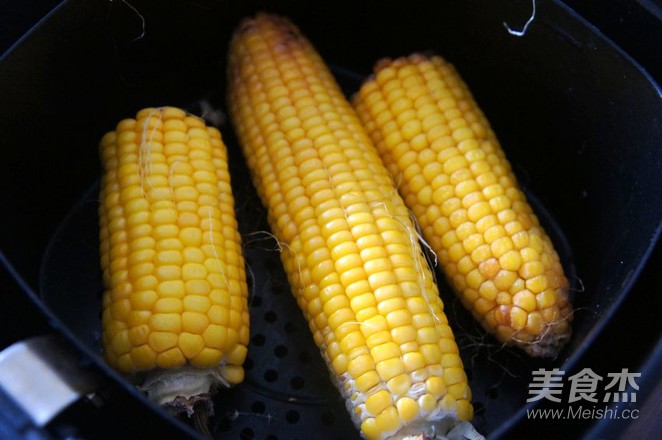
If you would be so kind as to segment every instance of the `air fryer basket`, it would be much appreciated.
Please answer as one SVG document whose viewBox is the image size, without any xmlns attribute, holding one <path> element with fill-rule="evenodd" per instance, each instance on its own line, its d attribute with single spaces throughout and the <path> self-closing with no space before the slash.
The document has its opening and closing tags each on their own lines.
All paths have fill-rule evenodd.
<svg viewBox="0 0 662 440">
<path fill-rule="evenodd" d="M 347 93 L 353 92 L 378 58 L 432 49 L 453 62 L 469 84 L 503 144 L 516 173 L 560 251 L 575 291 L 574 337 L 569 346 L 553 361 L 530 360 L 486 337 L 457 302 L 439 276 L 449 318 L 455 330 L 474 394 L 477 429 L 495 439 L 522 418 L 532 369 L 572 367 L 595 338 L 633 284 L 659 234 L 662 217 L 662 152 L 660 148 L 662 104 L 658 89 L 635 63 L 558 1 L 539 1 L 533 22 L 521 37 L 507 32 L 504 22 L 519 30 L 532 14 L 530 1 L 417 2 L 406 5 L 342 1 L 309 3 L 300 1 L 256 2 L 117 2 L 72 0 L 64 3 L 0 63 L 2 145 L 1 186 L 12 191 L 3 201 L 4 222 L 0 234 L 0 248 L 30 294 L 58 329 L 110 376 L 149 406 L 145 399 L 101 363 L 98 344 L 100 275 L 97 258 L 96 186 L 100 171 L 96 148 L 99 138 L 117 122 L 145 106 L 178 105 L 198 113 L 201 100 L 223 110 L 225 51 L 230 33 L 241 17 L 262 9 L 290 15 L 328 61 Z M 228 122 L 220 126 L 230 150 L 232 173 L 247 260 L 251 269 L 251 334 L 246 383 L 215 397 L 216 414 L 210 422 L 216 438 L 310 438 L 358 438 L 286 283 L 274 242 L 268 236 L 264 213 L 254 193 Z M 163 423 L 191 433 L 164 415 Z"/>
</svg>

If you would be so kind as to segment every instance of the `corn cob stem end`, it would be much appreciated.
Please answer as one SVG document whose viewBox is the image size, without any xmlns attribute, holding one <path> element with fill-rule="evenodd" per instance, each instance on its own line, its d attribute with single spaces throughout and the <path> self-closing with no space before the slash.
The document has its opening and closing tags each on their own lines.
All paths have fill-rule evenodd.
<svg viewBox="0 0 662 440">
<path fill-rule="evenodd" d="M 163 405 L 164 409 L 174 416 L 181 416 L 194 417 L 197 413 L 205 417 L 213 415 L 213 405 L 211 401 L 211 394 L 207 393 L 196 395 L 190 397 L 178 396 L 173 400 L 164 404 Z"/>
<path fill-rule="evenodd" d="M 518 344 L 528 355 L 532 357 L 553 359 L 557 357 L 560 351 L 567 343 L 572 335 L 568 332 L 561 334 L 554 334 L 550 332 L 536 341 L 532 342 L 520 343 Z"/>
<path fill-rule="evenodd" d="M 388 440 L 485 440 L 484 436 L 477 432 L 471 423 L 466 421 L 459 421 L 453 416 L 449 415 L 433 423 L 426 421 L 406 426 Z"/>
<path fill-rule="evenodd" d="M 230 385 L 215 368 L 205 369 L 197 369 L 193 367 L 187 367 L 174 370 L 158 369 L 148 372 L 141 388 L 152 402 L 162 406 L 170 413 L 177 416 L 184 415 L 190 417 L 201 411 L 208 415 L 213 415 L 213 409 L 211 401 L 211 397 L 220 384 L 226 387 Z"/>
</svg>

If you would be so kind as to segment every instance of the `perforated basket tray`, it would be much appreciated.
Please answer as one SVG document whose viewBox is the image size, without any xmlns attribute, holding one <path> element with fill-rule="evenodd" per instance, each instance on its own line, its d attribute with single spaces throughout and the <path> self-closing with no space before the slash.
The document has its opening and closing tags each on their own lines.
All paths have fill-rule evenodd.
<svg viewBox="0 0 662 440">
<path fill-rule="evenodd" d="M 214 398 L 216 415 L 211 419 L 210 428 L 221 438 L 231 438 L 306 439 L 312 431 L 320 439 L 359 438 L 337 390 L 333 387 L 329 374 L 305 320 L 292 295 L 280 260 L 278 243 L 269 232 L 265 211 L 251 183 L 248 172 L 230 126 L 226 125 L 222 127 L 230 154 L 230 171 L 237 204 L 236 208 L 247 266 L 250 291 L 251 338 L 245 368 L 247 373 L 244 383 L 229 391 L 223 391 Z M 45 255 L 41 273 L 42 296 L 48 305 L 90 349 L 100 355 L 101 274 L 98 261 L 98 185 L 94 184 L 87 192 L 57 230 Z M 436 274 L 450 323 L 454 330 L 474 395 L 475 425 L 483 432 L 497 426 L 522 407 L 531 370 L 556 363 L 530 359 L 519 351 L 504 347 L 484 333 L 456 299 L 437 268 Z M 568 277 L 575 280 L 574 262 L 569 245 L 559 226 L 534 195 L 527 191 L 529 200 L 552 238 L 565 266 Z M 360 76 L 336 67 L 334 73 L 348 95 L 360 85 Z M 196 104 L 190 110 L 196 113 Z"/>
</svg>

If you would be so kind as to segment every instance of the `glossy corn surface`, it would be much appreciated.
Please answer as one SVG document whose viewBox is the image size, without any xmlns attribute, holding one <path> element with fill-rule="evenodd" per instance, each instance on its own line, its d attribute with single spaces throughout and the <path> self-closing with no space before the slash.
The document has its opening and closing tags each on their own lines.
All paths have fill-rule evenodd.
<svg viewBox="0 0 662 440">
<path fill-rule="evenodd" d="M 247 288 L 240 239 L 234 214 L 234 204 L 227 165 L 227 155 L 219 130 L 205 125 L 204 121 L 176 108 L 146 108 L 136 114 L 136 118 L 120 121 L 115 130 L 102 137 L 100 149 L 104 172 L 100 194 L 100 243 L 104 285 L 102 321 L 104 356 L 112 366 L 124 373 L 189 366 L 200 368 L 219 367 L 219 373 L 230 384 L 243 380 L 243 365 L 249 334 L 249 317 L 247 307 Z"/>
<path fill-rule="evenodd" d="M 310 329 L 354 420 L 364 436 L 376 440 L 406 433 L 429 432 L 443 416 L 465 420 L 472 418 L 471 394 L 461 360 L 432 274 L 421 251 L 409 213 L 359 120 L 314 47 L 289 20 L 278 16 L 263 14 L 244 20 L 236 30 L 229 52 L 229 111 L 262 202 L 267 207 L 270 227 L 282 247 L 281 257 L 295 297 L 309 324 Z"/>
<path fill-rule="evenodd" d="M 384 60 L 377 64 L 374 74 L 353 98 L 353 103 L 405 201 L 419 223 L 424 237 L 436 253 L 447 277 L 465 305 L 482 324 L 502 342 L 516 344 L 534 356 L 554 356 L 570 336 L 571 305 L 568 298 L 568 283 L 556 251 L 520 188 L 497 138 L 466 85 L 452 66 L 440 57 L 414 54 L 394 60 Z"/>
</svg>

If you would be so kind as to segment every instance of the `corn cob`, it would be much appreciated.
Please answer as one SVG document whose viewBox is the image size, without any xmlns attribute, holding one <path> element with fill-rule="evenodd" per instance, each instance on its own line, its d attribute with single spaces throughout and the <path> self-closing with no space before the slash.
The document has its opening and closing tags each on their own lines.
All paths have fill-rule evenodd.
<svg viewBox="0 0 662 440">
<path fill-rule="evenodd" d="M 570 336 L 571 305 L 568 296 L 568 283 L 556 251 L 521 190 L 495 134 L 463 81 L 453 67 L 439 56 L 413 55 L 392 60 L 386 59 L 377 63 L 374 74 L 353 97 L 353 104 L 391 174 L 399 184 L 399 191 L 420 225 L 423 236 L 436 253 L 448 279 L 464 304 L 482 324 L 502 342 L 519 346 L 532 356 L 554 357 Z"/>
<path fill-rule="evenodd" d="M 471 394 L 455 340 L 444 313 L 434 279 L 419 246 L 410 215 L 351 106 L 313 46 L 287 18 L 263 13 L 244 20 L 235 31 L 229 48 L 228 85 L 229 112 L 262 203 L 267 207 L 270 229 L 282 245 L 281 259 L 294 295 L 309 324 L 313 337 L 332 373 L 332 379 L 343 396 L 353 421 L 367 439 L 408 438 L 423 434 L 433 438 L 456 425 L 473 429 L 466 421 L 472 418 Z"/>
<path fill-rule="evenodd" d="M 218 130 L 176 107 L 142 109 L 134 119 L 123 120 L 101 139 L 100 152 L 104 170 L 100 193 L 100 249 L 104 286 L 102 320 L 104 353 L 108 363 L 117 370 L 128 375 L 146 375 L 143 387 L 151 399 L 158 403 L 171 405 L 174 412 L 189 410 L 199 399 L 193 396 L 207 394 L 219 384 L 229 386 L 243 381 L 243 362 L 246 356 L 249 331 L 245 269 L 236 222 L 225 148 Z"/>
</svg>

